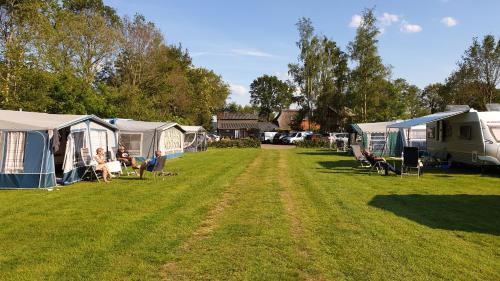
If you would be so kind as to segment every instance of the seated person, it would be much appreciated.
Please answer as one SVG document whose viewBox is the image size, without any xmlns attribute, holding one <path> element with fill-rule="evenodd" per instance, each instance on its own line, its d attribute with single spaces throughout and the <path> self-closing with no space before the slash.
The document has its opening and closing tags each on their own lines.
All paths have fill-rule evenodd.
<svg viewBox="0 0 500 281">
<path fill-rule="evenodd" d="M 151 159 L 149 159 L 145 160 L 143 164 L 140 167 L 140 178 L 142 179 L 144 171 L 145 170 L 152 172 L 159 158 L 162 157 L 160 149 L 155 151 L 155 156 Z"/>
<path fill-rule="evenodd" d="M 106 159 L 103 148 L 98 148 L 96 151 L 96 156 L 94 156 L 94 160 L 97 162 L 96 169 L 97 171 L 101 171 L 102 173 L 103 178 L 105 182 L 109 182 L 110 177 L 111 179 L 111 174 L 110 174 L 108 169 L 106 165 Z"/>
<path fill-rule="evenodd" d="M 385 175 L 388 175 L 389 170 L 400 176 L 401 172 L 387 162 L 384 158 L 376 156 L 365 149 L 362 154 L 363 154 L 367 161 L 372 165 L 376 165 L 378 162 L 377 166 L 378 165 L 384 169 L 385 173 Z"/>
<path fill-rule="evenodd" d="M 123 145 L 120 145 L 116 155 L 117 160 L 123 163 L 127 166 L 131 166 L 134 170 L 140 168 L 137 164 L 135 158 L 131 157 L 128 152 Z"/>
</svg>

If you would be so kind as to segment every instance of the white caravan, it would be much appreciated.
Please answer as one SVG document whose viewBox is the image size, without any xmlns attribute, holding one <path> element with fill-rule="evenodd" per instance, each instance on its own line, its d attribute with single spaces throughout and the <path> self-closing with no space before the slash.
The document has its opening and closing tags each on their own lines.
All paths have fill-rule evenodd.
<svg viewBox="0 0 500 281">
<path fill-rule="evenodd" d="M 426 124 L 426 151 L 433 157 L 450 162 L 455 162 L 478 166 L 487 165 L 500 166 L 500 111 L 496 111 L 478 112 L 473 109 L 466 108 L 454 111 L 449 111 L 437 113 L 405 121 L 387 127 L 404 129 L 419 125 Z"/>
<path fill-rule="evenodd" d="M 431 154 L 442 159 L 446 159 L 451 162 L 456 162 L 474 165 L 495 165 L 500 166 L 500 111 L 479 112 L 472 110 L 448 118 L 427 124 L 427 151 Z"/>
</svg>

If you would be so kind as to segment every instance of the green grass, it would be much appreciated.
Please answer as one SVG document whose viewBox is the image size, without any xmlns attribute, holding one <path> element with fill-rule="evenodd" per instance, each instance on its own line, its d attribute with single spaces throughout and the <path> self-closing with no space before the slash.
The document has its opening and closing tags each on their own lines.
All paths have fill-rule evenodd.
<svg viewBox="0 0 500 281">
<path fill-rule="evenodd" d="M 353 158 L 321 150 L 294 149 L 290 150 L 226 149 L 188 155 L 168 162 L 168 169 L 179 175 L 155 182 L 151 179 L 142 181 L 127 177 L 115 180 L 110 184 L 80 183 L 52 191 L 5 190 L 0 192 L 0 280 L 223 280 L 464 280 L 500 280 L 500 178 L 492 175 L 435 172 L 427 173 L 421 178 L 371 175 L 353 168 Z"/>
</svg>

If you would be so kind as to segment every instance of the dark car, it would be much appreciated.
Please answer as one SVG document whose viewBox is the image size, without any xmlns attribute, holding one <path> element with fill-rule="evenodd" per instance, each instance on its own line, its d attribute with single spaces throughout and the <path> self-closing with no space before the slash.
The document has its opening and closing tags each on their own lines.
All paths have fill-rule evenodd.
<svg viewBox="0 0 500 281">
<path fill-rule="evenodd" d="M 283 139 L 287 137 L 290 134 L 286 133 L 277 133 L 274 137 L 272 141 L 273 144 L 283 144 Z"/>
</svg>

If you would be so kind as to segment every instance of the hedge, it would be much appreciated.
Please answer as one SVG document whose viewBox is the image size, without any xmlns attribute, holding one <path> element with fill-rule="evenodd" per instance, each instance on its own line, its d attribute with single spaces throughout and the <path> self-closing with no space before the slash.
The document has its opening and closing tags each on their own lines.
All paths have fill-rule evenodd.
<svg viewBox="0 0 500 281">
<path fill-rule="evenodd" d="M 212 142 L 209 143 L 209 147 L 220 148 L 260 148 L 261 143 L 258 139 L 250 138 L 243 138 L 241 139 L 227 140 L 223 140 Z"/>
<path fill-rule="evenodd" d="M 308 148 L 330 148 L 330 142 L 325 140 L 302 140 L 304 141 L 299 141 L 295 142 L 295 144 L 297 147 Z M 336 149 L 336 146 L 334 142 L 332 145 L 332 149 Z"/>
</svg>

